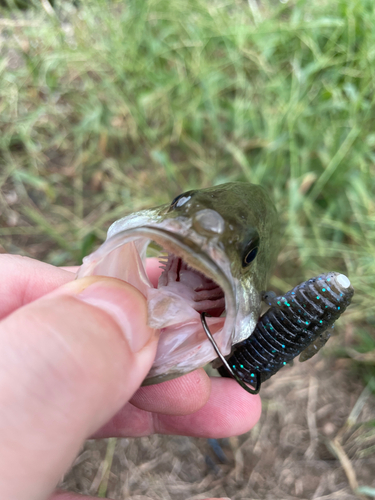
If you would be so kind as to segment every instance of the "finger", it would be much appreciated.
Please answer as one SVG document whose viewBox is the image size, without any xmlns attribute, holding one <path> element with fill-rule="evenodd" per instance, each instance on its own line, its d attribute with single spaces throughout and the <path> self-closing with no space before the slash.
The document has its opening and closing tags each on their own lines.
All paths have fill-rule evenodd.
<svg viewBox="0 0 375 500">
<path fill-rule="evenodd" d="M 79 267 L 77 266 L 71 266 L 63 268 L 59 268 L 30 258 L 17 255 L 2 254 L 0 257 L 0 295 L 2 299 L 0 303 L 0 319 L 2 319 L 12 312 L 24 305 L 29 303 L 43 296 L 62 285 L 75 279 L 75 274 Z M 156 287 L 161 270 L 159 267 L 160 264 L 157 258 L 151 258 L 146 260 L 146 269 L 152 284 Z"/>
<path fill-rule="evenodd" d="M 75 279 L 75 275 L 69 272 L 27 257 L 4 254 L 0 256 L 0 294 L 1 298 L 0 305 L 0 320 L 22 306 L 31 302 L 50 292 L 60 286 Z"/>
<path fill-rule="evenodd" d="M 78 269 L 79 271 L 80 266 L 76 265 L 77 266 L 62 266 L 59 268 L 67 271 L 68 271 L 72 273 L 77 273 Z"/>
<path fill-rule="evenodd" d="M 193 414 L 180 417 L 172 416 L 157 415 L 155 419 L 155 429 L 157 433 L 166 434 L 188 435 L 197 437 L 218 438 L 240 435 L 250 430 L 259 420 L 261 413 L 261 403 L 259 395 L 252 395 L 248 393 L 233 380 L 216 377 L 211 379 L 212 389 L 210 398 L 205 406 Z"/>
<path fill-rule="evenodd" d="M 185 415 L 196 411 L 207 403 L 211 390 L 211 384 L 210 379 L 203 369 L 199 369 L 178 378 L 155 385 L 140 388 L 131 399 L 131 403 L 138 408 L 146 411 L 174 415 Z"/>
<path fill-rule="evenodd" d="M 0 322 L 1 355 L 0 374 L 0 489 L 2 498 L 16 498 L 20 500 L 33 500 L 47 497 L 72 462 L 84 440 L 109 419 L 125 404 L 139 386 L 150 368 L 156 351 L 155 332 L 146 326 L 147 308 L 143 295 L 132 286 L 111 278 L 92 277 L 72 282 L 44 297 L 16 311 Z"/>
<path fill-rule="evenodd" d="M 218 438 L 240 435 L 250 430 L 260 418 L 261 410 L 261 403 L 258 395 L 251 395 L 242 389 L 234 380 L 216 377 L 211 379 L 211 393 L 208 402 L 199 410 L 191 414 L 183 416 L 166 415 L 144 411 L 130 404 L 125 405 L 111 420 L 96 433 L 94 437 L 104 438 L 109 437 L 136 437 L 145 436 L 155 433 L 190 436 L 195 437 Z"/>
</svg>

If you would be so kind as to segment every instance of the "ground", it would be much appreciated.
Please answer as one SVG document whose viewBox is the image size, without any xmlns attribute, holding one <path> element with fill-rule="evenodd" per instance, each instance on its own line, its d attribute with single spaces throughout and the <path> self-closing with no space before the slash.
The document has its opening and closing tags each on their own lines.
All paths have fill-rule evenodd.
<svg viewBox="0 0 375 500">
<path fill-rule="evenodd" d="M 215 453 L 216 443 L 210 440 L 184 437 L 154 436 L 137 439 L 127 439 L 88 441 L 61 485 L 72 491 L 95 495 L 108 479 L 106 498 L 116 499 L 143 500 L 164 498 L 174 500 L 198 500 L 210 497 L 228 496 L 233 500 L 292 500 L 296 499 L 333 500 L 352 500 L 365 497 L 353 492 L 349 483 L 375 487 L 375 458 L 373 451 L 375 444 L 375 433 L 363 423 L 371 419 L 375 411 L 375 397 L 363 392 L 363 384 L 354 378 L 347 363 L 318 356 L 310 361 L 285 368 L 266 383 L 261 390 L 263 409 L 261 420 L 252 431 L 241 436 L 219 440 L 220 449 Z"/>
</svg>

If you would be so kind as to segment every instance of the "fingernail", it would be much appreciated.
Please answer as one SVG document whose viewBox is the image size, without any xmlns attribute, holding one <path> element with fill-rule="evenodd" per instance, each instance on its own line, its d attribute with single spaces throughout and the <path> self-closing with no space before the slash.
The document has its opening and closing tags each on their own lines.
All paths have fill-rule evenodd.
<svg viewBox="0 0 375 500">
<path fill-rule="evenodd" d="M 147 307 L 145 297 L 134 287 L 124 282 L 110 278 L 101 278 L 97 281 L 90 284 L 75 296 L 86 303 L 103 310 L 119 325 L 127 341 L 132 352 L 135 353 L 141 350 L 155 335 L 155 331 L 147 325 Z"/>
</svg>

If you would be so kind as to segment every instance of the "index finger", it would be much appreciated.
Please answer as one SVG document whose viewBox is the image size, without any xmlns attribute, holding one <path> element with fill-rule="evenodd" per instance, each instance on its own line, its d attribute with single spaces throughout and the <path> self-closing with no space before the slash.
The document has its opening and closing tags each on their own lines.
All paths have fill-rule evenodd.
<svg viewBox="0 0 375 500">
<path fill-rule="evenodd" d="M 75 279 L 75 274 L 80 266 L 73 266 L 65 268 L 59 268 L 28 257 L 8 254 L 2 254 L 0 257 L 0 295 L 2 299 L 0 303 L 0 320 L 4 318 L 17 309 L 37 299 L 63 285 Z M 156 287 L 160 272 L 158 259 L 152 258 L 146 260 L 146 270 L 149 276 L 151 283 Z"/>
<path fill-rule="evenodd" d="M 190 414 L 168 415 L 152 411 L 146 411 L 128 403 L 106 424 L 95 434 L 94 438 L 123 437 L 136 437 L 147 436 L 155 433 L 162 434 L 212 438 L 220 438 L 239 435 L 249 431 L 259 420 L 261 412 L 261 401 L 259 395 L 252 395 L 243 390 L 235 381 L 228 378 L 212 377 L 211 382 L 212 389 L 207 403 L 198 410 Z"/>
<path fill-rule="evenodd" d="M 62 285 L 74 280 L 75 274 L 48 264 L 43 263 L 34 259 L 17 255 L 3 254 L 0 257 L 0 295 L 2 299 L 0 303 L 0 320 L 7 316 L 17 309 L 35 300 L 52 291 Z"/>
</svg>

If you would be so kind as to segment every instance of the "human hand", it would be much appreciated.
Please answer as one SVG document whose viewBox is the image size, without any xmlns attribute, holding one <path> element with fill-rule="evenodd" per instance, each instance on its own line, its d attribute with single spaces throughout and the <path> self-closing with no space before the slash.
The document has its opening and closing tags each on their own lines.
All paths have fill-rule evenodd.
<svg viewBox="0 0 375 500">
<path fill-rule="evenodd" d="M 242 434 L 254 426 L 260 415 L 260 398 L 247 393 L 231 379 L 209 378 L 202 369 L 168 382 L 138 389 L 154 360 L 158 334 L 146 325 L 146 300 L 135 288 L 119 280 L 101 277 L 93 277 L 76 280 L 74 273 L 19 256 L 0 255 L 0 451 L 0 489 L 2 498 L 9 500 L 76 500 L 84 498 L 78 494 L 51 492 L 73 461 L 84 441 L 89 437 L 135 437 L 156 433 L 215 438 Z M 148 271 L 151 280 L 155 279 L 157 270 L 151 260 Z"/>
</svg>

